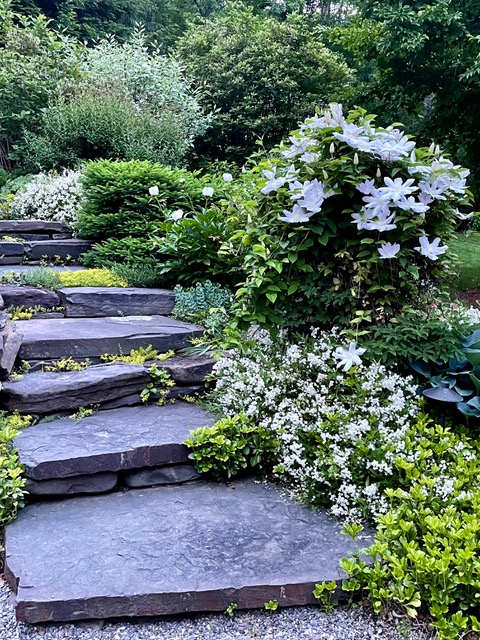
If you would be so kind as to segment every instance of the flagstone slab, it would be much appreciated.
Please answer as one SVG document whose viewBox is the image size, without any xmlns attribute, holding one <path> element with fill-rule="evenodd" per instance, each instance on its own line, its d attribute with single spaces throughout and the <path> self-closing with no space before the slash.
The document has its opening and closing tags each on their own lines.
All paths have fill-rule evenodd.
<svg viewBox="0 0 480 640">
<path fill-rule="evenodd" d="M 107 353 L 112 354 L 127 353 L 131 350 L 150 345 L 161 352 L 180 349 L 189 345 L 189 339 L 203 335 L 203 328 L 198 326 L 163 316 L 127 316 L 123 317 L 44 319 L 21 321 L 17 322 L 18 331 L 23 334 L 24 338 L 19 357 L 25 360 L 53 359 L 71 356 L 78 358 L 98 357 Z"/>
<path fill-rule="evenodd" d="M 54 292 L 29 286 L 9 285 L 0 285 L 0 294 L 3 298 L 6 307 L 13 306 L 30 307 L 34 307 L 38 306 L 48 308 L 58 307 L 60 304 L 59 296 Z"/>
<path fill-rule="evenodd" d="M 143 469 L 136 471 L 130 471 L 123 475 L 123 481 L 128 488 L 140 488 L 161 485 L 179 484 L 200 479 L 200 475 L 192 464 L 177 464 L 175 465 L 167 465 L 151 469 Z"/>
<path fill-rule="evenodd" d="M 0 407 L 12 411 L 16 410 L 24 414 L 49 414 L 62 411 L 68 411 L 97 404 L 101 405 L 114 400 L 119 402 L 134 395 L 140 400 L 140 393 L 150 379 L 143 366 L 121 363 L 91 366 L 83 371 L 61 372 L 43 372 L 27 374 L 17 381 L 4 383 L 0 399 Z M 46 323 L 54 323 L 56 320 L 45 320 Z"/>
<path fill-rule="evenodd" d="M 57 258 L 65 259 L 78 260 L 82 255 L 90 250 L 93 243 L 91 241 L 78 239 L 72 239 L 36 241 L 23 244 L 25 247 L 26 259 L 29 261 L 39 261 L 45 258 L 53 260 Z"/>
<path fill-rule="evenodd" d="M 60 222 L 36 220 L 0 220 L 0 234 L 5 235 L 10 235 L 13 233 L 35 233 L 42 232 L 50 234 L 53 233 L 71 233 L 71 229 Z"/>
<path fill-rule="evenodd" d="M 316 583 L 342 579 L 338 561 L 353 550 L 351 541 L 340 533 L 340 526 L 323 511 L 314 512 L 289 499 L 275 486 L 246 480 L 225 484 L 203 482 L 147 489 L 35 504 L 21 511 L 17 519 L 6 528 L 6 578 L 16 595 L 16 619 L 31 623 L 131 616 L 158 616 L 203 611 L 223 611 L 233 602 L 239 609 L 260 608 L 269 600 L 277 600 L 280 607 L 315 603 L 312 592 Z"/>
<path fill-rule="evenodd" d="M 60 289 L 58 292 L 66 317 L 102 317 L 115 316 L 120 313 L 126 316 L 151 315 L 167 315 L 171 313 L 175 304 L 175 292 L 164 289 L 155 289 L 111 287 L 74 287 Z"/>
<path fill-rule="evenodd" d="M 116 409 L 98 412 L 80 421 L 67 418 L 37 424 L 21 431 L 14 441 L 14 447 L 18 449 L 20 460 L 25 466 L 25 475 L 35 480 L 43 480 L 104 472 L 112 472 L 188 462 L 188 450 L 184 443 L 193 429 L 214 424 L 214 416 L 193 403 L 179 402 L 162 406 L 152 405 Z"/>
<path fill-rule="evenodd" d="M 68 478 L 59 478 L 39 481 L 28 478 L 26 480 L 25 488 L 30 498 L 51 497 L 62 497 L 81 494 L 95 494 L 107 492 L 113 490 L 117 484 L 119 474 L 106 472 L 101 473 L 70 477 Z"/>
</svg>

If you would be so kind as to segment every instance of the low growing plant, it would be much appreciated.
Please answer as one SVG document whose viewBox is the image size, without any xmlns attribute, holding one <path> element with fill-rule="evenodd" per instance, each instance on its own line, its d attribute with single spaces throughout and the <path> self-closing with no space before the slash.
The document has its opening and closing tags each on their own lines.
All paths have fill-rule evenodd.
<svg viewBox="0 0 480 640">
<path fill-rule="evenodd" d="M 207 281 L 203 283 L 198 283 L 193 287 L 187 288 L 177 285 L 174 289 L 176 296 L 176 303 L 173 312 L 174 317 L 185 321 L 203 325 L 209 334 L 209 338 L 220 335 L 230 320 L 229 311 L 233 302 L 233 295 L 229 289 L 221 285 Z"/>
<path fill-rule="evenodd" d="M 343 589 L 352 592 L 361 590 L 369 599 L 376 612 L 392 603 L 404 609 L 408 616 L 415 617 L 421 612 L 428 612 L 441 640 L 452 640 L 480 631 L 478 608 L 478 594 L 480 590 L 480 451 L 478 441 L 436 425 L 426 416 L 419 416 L 418 421 L 406 432 L 404 452 L 395 461 L 396 473 L 400 474 L 401 486 L 387 489 L 388 511 L 378 517 L 376 538 L 373 544 L 360 555 L 342 560 L 341 565 L 349 577 L 343 584 Z"/>
<path fill-rule="evenodd" d="M 165 276 L 161 274 L 160 265 L 136 264 L 129 264 L 111 263 L 104 265 L 107 267 L 122 279 L 127 282 L 129 287 L 142 288 L 157 288 L 165 285 Z"/>
<path fill-rule="evenodd" d="M 230 417 L 222 418 L 210 427 L 203 427 L 191 432 L 191 436 L 185 443 L 192 451 L 189 456 L 194 462 L 196 468 L 199 472 L 208 474 L 216 479 L 230 478 L 245 470 L 262 471 L 269 469 L 274 458 L 274 454 L 280 444 L 275 435 L 267 429 L 257 425 L 243 413 Z"/>
<path fill-rule="evenodd" d="M 153 348 L 151 344 L 146 347 L 140 347 L 137 349 L 133 349 L 127 354 L 120 353 L 119 355 L 105 354 L 100 357 L 103 362 L 124 362 L 129 364 L 144 365 L 146 361 L 156 360 L 157 361 L 164 361 L 173 356 L 175 352 L 171 350 L 165 353 L 161 353 Z"/>
<path fill-rule="evenodd" d="M 57 274 L 60 282 L 61 287 L 128 287 L 127 282 L 118 275 L 107 269 L 88 269 L 76 271 L 62 271 Z"/>
<path fill-rule="evenodd" d="M 51 362 L 50 364 L 43 366 L 43 371 L 50 372 L 83 371 L 91 365 L 91 361 L 88 359 L 81 361 L 76 361 L 71 355 L 69 357 Z"/>
<path fill-rule="evenodd" d="M 38 267 L 21 273 L 19 277 L 20 283 L 37 288 L 53 290 L 59 289 L 62 286 L 60 278 L 60 273 L 47 268 Z"/>
<path fill-rule="evenodd" d="M 25 479 L 22 475 L 23 471 L 23 466 L 20 462 L 17 452 L 11 448 L 11 442 L 18 434 L 21 429 L 31 424 L 31 416 L 20 416 L 18 413 L 8 414 L 2 411 L 0 414 L 0 526 L 5 525 L 16 516 L 18 509 L 24 506 L 24 492 Z"/>
<path fill-rule="evenodd" d="M 146 402 L 150 399 L 151 395 L 156 395 L 157 393 L 160 397 L 158 402 L 161 403 L 165 402 L 169 389 L 175 385 L 175 383 L 164 369 L 153 363 L 148 370 L 149 375 L 151 380 L 141 392 L 140 397 L 142 402 Z"/>
</svg>

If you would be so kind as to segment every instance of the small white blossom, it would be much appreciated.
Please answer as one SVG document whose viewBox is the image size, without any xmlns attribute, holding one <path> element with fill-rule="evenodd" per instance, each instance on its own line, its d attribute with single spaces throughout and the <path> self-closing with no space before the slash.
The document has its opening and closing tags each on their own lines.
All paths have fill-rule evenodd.
<svg viewBox="0 0 480 640">
<path fill-rule="evenodd" d="M 202 191 L 202 195 L 206 197 L 210 197 L 213 196 L 214 192 L 214 191 L 213 187 L 211 187 L 205 186 Z"/>
<path fill-rule="evenodd" d="M 158 186 L 151 186 L 149 189 L 149 194 L 152 196 L 158 196 L 159 194 L 159 190 Z"/>
<path fill-rule="evenodd" d="M 229 183 L 233 181 L 233 176 L 231 173 L 225 172 L 224 174 L 223 172 L 222 179 L 225 181 L 223 182 Z"/>
<path fill-rule="evenodd" d="M 351 342 L 349 346 L 348 350 L 342 347 L 338 347 L 334 353 L 333 352 L 333 357 L 339 361 L 337 367 L 342 367 L 344 371 L 348 371 L 353 365 L 360 365 L 362 361 L 360 357 L 366 350 L 365 348 L 358 348 L 355 342 Z"/>
<path fill-rule="evenodd" d="M 400 245 L 397 243 L 393 244 L 388 242 L 382 245 L 378 250 L 379 254 L 382 259 L 390 259 L 395 258 L 400 250 Z"/>
<path fill-rule="evenodd" d="M 173 211 L 171 215 L 171 219 L 174 221 L 177 221 L 183 218 L 184 214 L 184 211 L 181 209 L 176 209 L 178 210 Z"/>
</svg>

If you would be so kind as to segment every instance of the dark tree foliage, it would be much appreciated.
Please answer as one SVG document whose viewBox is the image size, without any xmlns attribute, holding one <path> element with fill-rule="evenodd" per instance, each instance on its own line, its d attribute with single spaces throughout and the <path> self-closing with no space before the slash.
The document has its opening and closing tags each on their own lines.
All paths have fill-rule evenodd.
<svg viewBox="0 0 480 640">
<path fill-rule="evenodd" d="M 357 77 L 360 81 L 356 101 L 379 115 L 384 122 L 400 120 L 425 143 L 433 139 L 445 146 L 457 160 L 472 170 L 472 182 L 478 197 L 480 193 L 480 128 L 478 124 L 478 115 L 480 111 L 480 0 L 383 0 L 379 2 L 372 0 L 357 0 L 358 12 L 346 26 L 334 29 L 330 37 L 353 54 L 360 72 Z"/>
</svg>

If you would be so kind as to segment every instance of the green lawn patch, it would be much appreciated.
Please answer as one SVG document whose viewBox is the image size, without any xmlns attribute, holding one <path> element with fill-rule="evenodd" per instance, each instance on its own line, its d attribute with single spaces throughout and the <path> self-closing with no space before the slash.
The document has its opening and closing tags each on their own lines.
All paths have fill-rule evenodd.
<svg viewBox="0 0 480 640">
<path fill-rule="evenodd" d="M 480 288 L 480 234 L 472 234 L 467 236 L 463 234 L 459 234 L 449 244 L 451 251 L 458 256 L 458 268 L 459 276 L 457 286 L 460 291 Z"/>
</svg>

